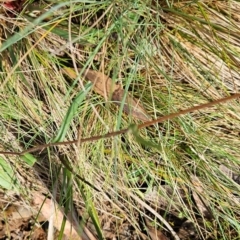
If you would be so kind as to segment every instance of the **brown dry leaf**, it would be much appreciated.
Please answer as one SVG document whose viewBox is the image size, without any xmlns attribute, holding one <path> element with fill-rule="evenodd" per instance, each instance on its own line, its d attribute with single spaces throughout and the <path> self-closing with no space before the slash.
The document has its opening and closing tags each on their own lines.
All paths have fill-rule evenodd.
<svg viewBox="0 0 240 240">
<path fill-rule="evenodd" d="M 204 189 L 203 185 L 197 176 L 192 175 L 191 178 L 191 179 L 196 191 L 192 190 L 192 192 L 193 198 L 196 204 L 199 211 L 202 215 L 202 216 L 211 218 L 211 214 L 208 209 L 208 204 L 205 198 L 204 197 Z"/>
<path fill-rule="evenodd" d="M 183 200 L 186 204 L 186 194 L 188 193 L 187 189 L 175 187 L 174 189 L 169 185 L 160 185 L 157 189 L 155 186 L 152 190 L 148 190 L 146 194 L 145 195 L 145 200 L 148 201 L 151 206 L 159 208 L 163 210 L 168 208 L 168 213 L 175 216 L 179 218 L 179 214 L 184 211 L 181 203 Z"/>
<path fill-rule="evenodd" d="M 168 238 L 160 231 L 153 228 L 149 229 L 148 228 L 148 233 L 150 236 L 152 240 L 169 240 L 169 238 Z"/>
<path fill-rule="evenodd" d="M 219 167 L 220 171 L 225 175 L 234 181 L 238 184 L 240 184 L 240 175 L 232 170 L 230 169 L 226 166 L 222 164 Z M 232 199 L 232 203 L 237 205 L 240 203 L 240 199 L 239 196 L 236 196 L 232 193 L 228 191 L 226 191 L 226 195 L 227 195 L 229 199 Z"/>
<path fill-rule="evenodd" d="M 234 181 L 238 184 L 240 185 L 240 175 L 238 173 L 234 172 L 230 169 L 224 165 L 222 163 L 219 167 L 219 168 L 222 172 L 223 173 L 228 177 Z"/>
<path fill-rule="evenodd" d="M 52 213 L 52 204 L 51 200 L 36 192 L 35 191 L 34 198 L 34 205 L 41 214 L 42 215 L 41 218 L 42 218 L 46 221 L 50 219 L 52 216 L 52 214 L 54 214 L 54 227 L 60 231 L 64 215 L 63 216 L 63 211 L 60 206 L 55 206 L 55 210 L 54 213 Z M 69 221 L 67 221 L 65 227 L 64 231 L 64 235 L 69 237 L 69 239 L 76 240 L 80 240 L 82 239 Z"/>
<path fill-rule="evenodd" d="M 124 89 L 122 89 L 120 85 L 115 84 L 113 80 L 109 77 L 104 74 L 104 73 L 92 70 L 85 70 L 83 73 L 85 79 L 90 81 L 92 82 L 94 87 L 94 91 L 98 94 L 102 96 L 107 100 L 105 101 L 111 100 L 115 103 L 120 106 L 122 101 L 124 97 Z M 140 120 L 145 121 L 149 121 L 150 119 L 144 108 L 140 103 L 140 100 L 133 98 L 127 94 L 125 103 L 124 104 L 123 110 L 126 114 L 131 115 L 137 119 Z M 64 68 L 63 67 L 62 72 L 67 75 L 71 78 L 76 78 L 77 76 L 76 72 L 71 68 Z"/>
<path fill-rule="evenodd" d="M 150 236 L 151 240 L 169 240 L 169 238 L 164 235 L 161 231 L 152 226 L 152 225 L 149 220 L 145 217 L 144 216 L 144 221 L 145 219 L 148 235 Z"/>
<path fill-rule="evenodd" d="M 22 206 L 13 205 L 9 205 L 5 210 L 1 211 L 0 218 L 0 239 L 12 238 L 15 239 L 13 236 L 17 234 L 22 234 L 25 236 L 27 233 L 26 229 L 28 228 L 29 222 L 32 216 L 32 212 L 28 209 Z"/>
<path fill-rule="evenodd" d="M 36 209 L 36 210 L 40 212 L 39 216 L 41 219 L 46 221 L 50 219 L 53 213 L 54 215 L 54 227 L 58 230 L 60 231 L 62 223 L 63 217 L 63 210 L 56 202 L 55 205 L 55 209 L 54 213 L 50 210 L 52 209 L 52 203 L 50 199 L 46 199 L 46 197 L 42 195 L 35 191 L 34 196 L 34 205 Z M 85 226 L 81 233 L 81 237 L 77 232 L 78 227 L 77 225 L 74 221 L 70 221 L 70 219 L 68 218 L 65 225 L 64 234 L 69 240 L 86 240 L 95 239 L 88 229 Z"/>
<path fill-rule="evenodd" d="M 12 211 L 11 215 L 13 216 L 11 216 L 13 220 L 16 220 L 24 218 L 31 218 L 33 214 L 31 210 L 26 208 L 23 206 L 10 206 L 15 210 L 10 210 Z"/>
</svg>

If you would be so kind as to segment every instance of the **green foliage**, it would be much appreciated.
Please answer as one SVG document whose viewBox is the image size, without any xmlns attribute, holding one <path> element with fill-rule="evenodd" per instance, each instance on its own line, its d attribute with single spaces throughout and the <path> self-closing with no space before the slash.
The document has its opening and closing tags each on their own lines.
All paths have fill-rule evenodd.
<svg viewBox="0 0 240 240">
<path fill-rule="evenodd" d="M 9 163 L 4 160 L 4 158 L 0 157 L 0 185 L 1 187 L 9 190 L 16 189 L 16 187 L 17 179 L 13 170 Z"/>
<path fill-rule="evenodd" d="M 37 159 L 31 154 L 29 153 L 27 153 L 19 157 L 22 159 L 22 160 L 30 166 L 32 166 L 36 163 Z"/>
<path fill-rule="evenodd" d="M 220 166 L 224 165 L 231 172 L 238 176 L 240 163 L 239 115 L 240 111 L 239 101 L 234 101 L 189 114 L 142 129 L 135 128 L 139 122 L 123 112 L 127 92 L 142 104 L 153 119 L 235 93 L 239 91 L 239 63 L 240 59 L 239 24 L 239 1 L 145 1 L 135 0 L 127 1 L 48 1 L 42 6 L 32 6 L 32 1 L 27 2 L 19 18 L 2 22 L 4 40 L 0 46 L 1 57 L 0 118 L 7 130 L 0 132 L 0 148 L 9 150 L 24 149 L 50 141 L 57 142 L 81 138 L 103 135 L 109 132 L 131 127 L 127 134 L 78 145 L 49 147 L 47 157 L 40 151 L 35 154 L 26 154 L 20 158 L 29 166 L 34 167 L 39 164 L 54 184 L 59 181 L 61 187 L 60 202 L 64 205 L 66 215 L 74 204 L 80 208 L 84 216 L 81 225 L 82 229 L 90 223 L 86 220 L 89 216 L 97 238 L 104 239 L 106 222 L 115 227 L 116 239 L 122 234 L 121 225 L 136 229 L 136 234 L 146 232 L 149 227 L 140 228 L 143 223 L 142 216 L 147 216 L 155 226 L 155 230 L 166 229 L 166 224 L 158 216 L 159 212 L 179 234 L 177 225 L 185 218 L 194 223 L 201 237 L 216 239 L 239 239 L 239 184 L 229 175 L 221 170 Z M 91 91 L 91 84 L 84 82 L 83 71 L 88 68 L 104 73 L 124 88 L 125 94 L 119 108 L 109 104 L 110 99 L 104 98 Z M 14 174 L 12 166 L 0 157 L 0 186 L 7 189 L 13 189 L 18 180 Z M 82 68 L 74 82 L 62 75 L 61 69 L 65 64 L 76 70 Z M 102 191 L 98 192 L 79 180 L 75 173 Z M 26 12 L 32 8 L 41 10 L 40 15 L 35 18 Z M 200 207 L 202 202 L 212 217 L 205 215 Z M 16 139 L 9 140 L 7 132 L 13 133 Z M 31 174 L 15 168 L 14 170 L 26 175 Z M 132 198 L 132 196 L 141 196 L 141 201 Z M 59 234 L 63 236 L 64 222 Z M 51 163 L 45 167 L 46 157 Z M 173 214 L 180 222 L 173 222 Z M 9 146 L 10 141 L 18 145 Z M 33 1 L 41 4 L 45 1 Z M 172 231 L 167 232 L 175 237 Z"/>
<path fill-rule="evenodd" d="M 84 90 L 81 91 L 75 98 L 69 108 L 64 118 L 61 126 L 56 137 L 53 140 L 53 142 L 59 142 L 63 141 L 69 128 L 71 123 L 73 119 L 77 114 L 79 115 L 81 114 L 78 110 L 82 102 L 85 98 L 87 94 L 90 90 L 92 86 L 92 84 L 90 81 L 89 83 L 85 85 Z"/>
</svg>

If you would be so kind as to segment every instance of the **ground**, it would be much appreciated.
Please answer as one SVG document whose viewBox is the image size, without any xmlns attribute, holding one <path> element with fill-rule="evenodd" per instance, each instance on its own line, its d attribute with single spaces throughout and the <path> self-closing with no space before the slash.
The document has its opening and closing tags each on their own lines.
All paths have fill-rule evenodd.
<svg viewBox="0 0 240 240">
<path fill-rule="evenodd" d="M 145 1 L 137 0 L 123 1 L 1 1 L 0 26 L 0 182 L 1 189 L 0 204 L 0 239 L 162 239 L 240 239 L 239 227 L 240 171 L 240 105 L 239 101 L 240 83 L 240 43 L 239 39 L 240 5 L 238 1 Z"/>
</svg>

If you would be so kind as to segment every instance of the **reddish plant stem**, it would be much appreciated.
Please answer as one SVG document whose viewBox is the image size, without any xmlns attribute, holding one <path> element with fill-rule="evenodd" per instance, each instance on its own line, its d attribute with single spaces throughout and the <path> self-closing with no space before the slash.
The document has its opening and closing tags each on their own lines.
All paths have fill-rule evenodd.
<svg viewBox="0 0 240 240">
<path fill-rule="evenodd" d="M 223 98 L 210 102 L 193 107 L 174 113 L 161 117 L 157 119 L 145 122 L 143 124 L 137 125 L 137 128 L 140 129 L 153 125 L 156 123 L 160 123 L 188 113 L 206 108 L 235 99 L 240 97 L 240 94 L 236 94 Z M 25 154 L 34 152 L 45 149 L 45 148 L 55 146 L 66 145 L 77 144 L 79 140 L 74 140 L 72 141 L 67 141 L 63 142 L 51 143 L 41 145 L 25 150 L 21 152 L 8 152 L 0 151 L 0 154 L 9 155 L 16 155 L 20 156 Z M 108 133 L 104 135 L 93 136 L 88 138 L 85 138 L 81 139 L 81 143 L 88 142 L 90 142 L 102 139 L 107 138 L 113 137 L 118 135 L 127 133 L 130 129 L 130 127 L 128 128 L 117 131 Z"/>
</svg>

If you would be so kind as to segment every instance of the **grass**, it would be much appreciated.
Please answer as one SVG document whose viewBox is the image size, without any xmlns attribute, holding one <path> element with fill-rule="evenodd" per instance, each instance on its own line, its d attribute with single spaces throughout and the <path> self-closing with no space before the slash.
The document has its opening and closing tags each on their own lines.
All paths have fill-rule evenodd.
<svg viewBox="0 0 240 240">
<path fill-rule="evenodd" d="M 20 151 L 41 144 L 52 142 L 63 127 L 67 125 L 61 140 L 75 140 L 80 132 L 82 138 L 98 135 L 128 127 L 132 122 L 141 123 L 129 115 L 124 114 L 122 110 L 92 91 L 74 109 L 74 118 L 67 122 L 67 118 L 73 102 L 86 84 L 80 74 L 74 79 L 62 74 L 61 69 L 66 66 L 92 69 L 104 72 L 142 103 L 151 117 L 155 118 L 232 94 L 240 91 L 239 64 L 240 60 L 239 35 L 239 13 L 240 5 L 238 1 L 140 1 L 134 0 L 120 1 L 58 1 L 53 3 L 46 1 L 26 2 L 19 16 L 7 17 L 5 10 L 1 16 L 1 53 L 0 150 L 5 151 Z M 120 239 L 128 239 L 124 234 L 150 238 L 151 227 L 172 239 L 190 239 L 189 233 L 184 233 L 183 225 L 187 220 L 193 223 L 196 233 L 192 239 L 239 239 L 239 185 L 226 175 L 219 166 L 223 165 L 239 174 L 240 155 L 239 100 L 196 112 L 143 129 L 138 133 L 145 141 L 140 140 L 130 133 L 96 141 L 53 148 L 32 155 L 33 167 L 18 157 L 0 155 L 1 159 L 11 165 L 18 183 L 10 183 L 23 197 L 24 201 L 28 202 L 28 196 L 34 195 L 34 188 L 41 189 L 46 193 L 57 194 L 60 204 L 65 207 L 65 211 L 74 212 L 73 206 L 82 217 L 81 226 L 87 227 L 98 239 L 118 237 Z M 77 178 L 76 173 L 102 191 L 97 192 Z M 36 18 L 28 14 L 32 8 L 46 10 Z"/>
</svg>

